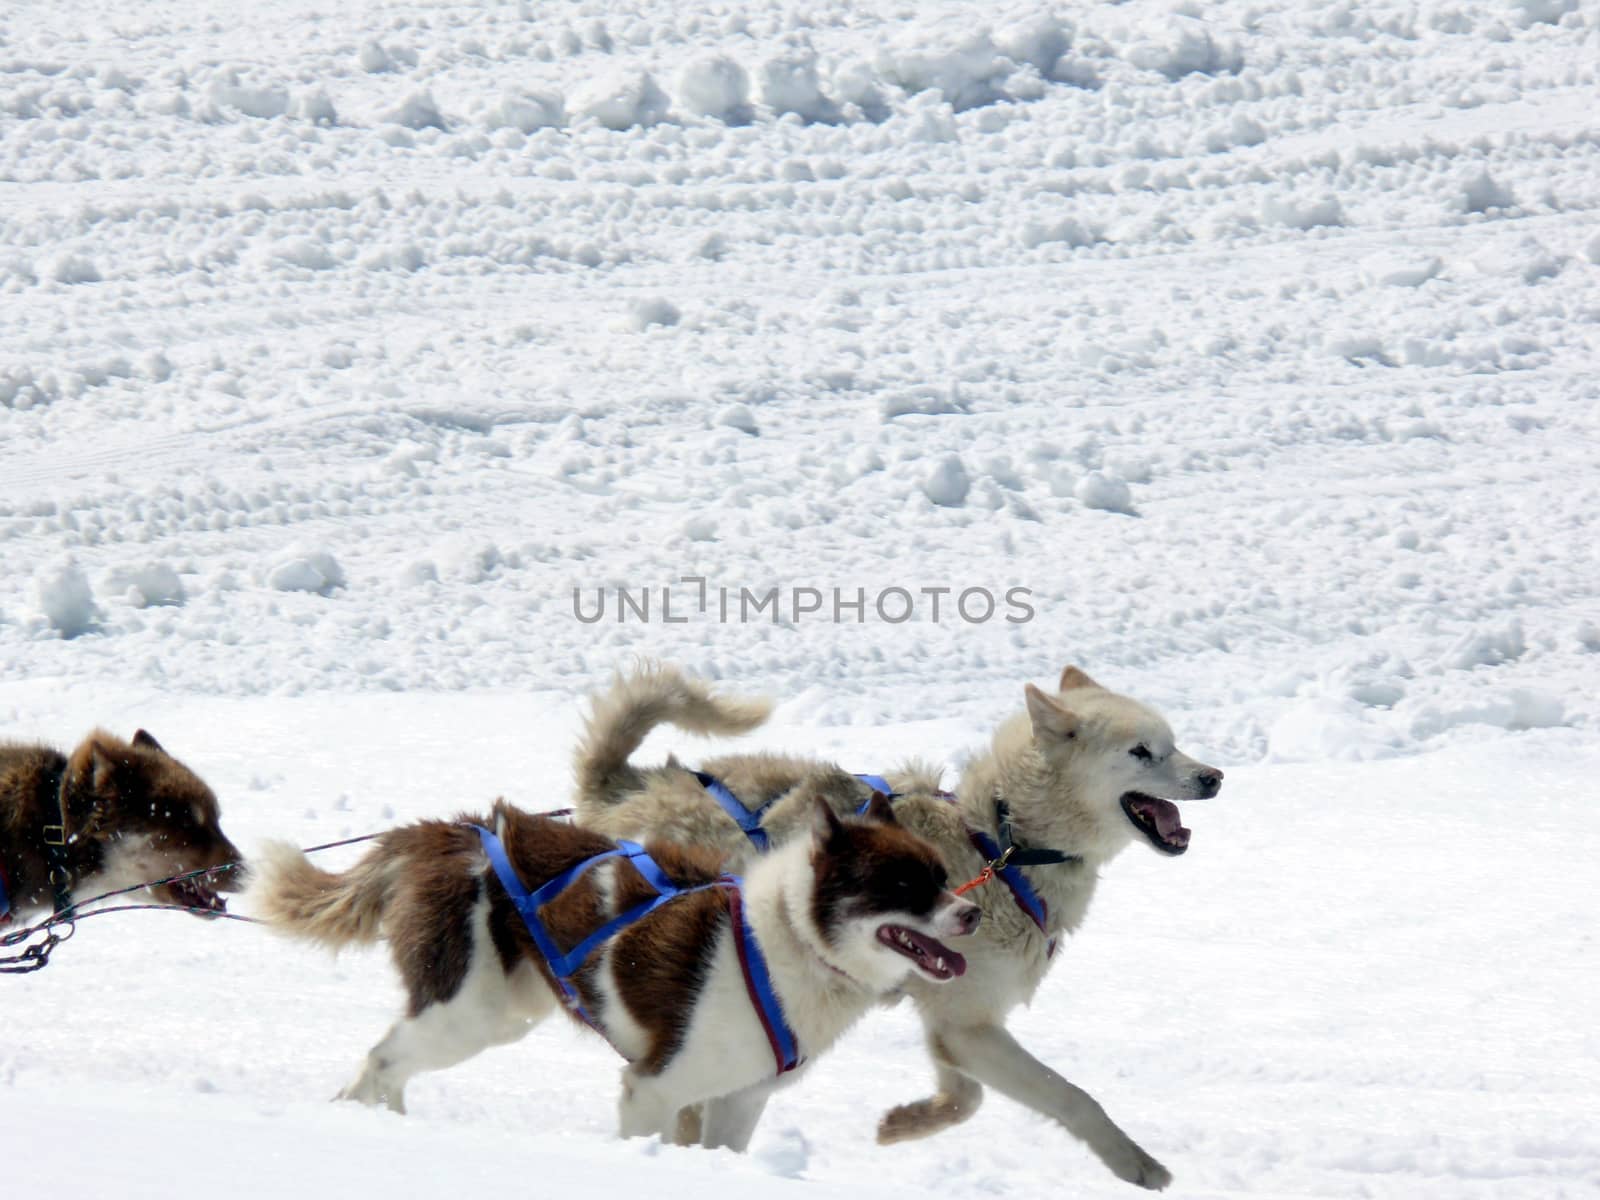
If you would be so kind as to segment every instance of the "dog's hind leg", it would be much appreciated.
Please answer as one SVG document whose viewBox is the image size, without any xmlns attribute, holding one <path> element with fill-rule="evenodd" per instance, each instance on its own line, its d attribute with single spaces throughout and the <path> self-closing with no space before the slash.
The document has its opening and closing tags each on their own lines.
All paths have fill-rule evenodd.
<svg viewBox="0 0 1600 1200">
<path fill-rule="evenodd" d="M 1123 1132 L 1092 1097 L 1028 1053 L 1005 1029 L 991 1024 L 938 1030 L 931 1036 L 937 1043 L 942 1057 L 975 1080 L 1057 1121 L 1078 1138 L 1120 1179 L 1154 1190 L 1164 1189 L 1172 1180 L 1171 1173 Z"/>
<path fill-rule="evenodd" d="M 983 1089 L 980 1084 L 948 1062 L 937 1038 L 931 1034 L 928 1039 L 937 1074 L 937 1091 L 933 1096 L 893 1108 L 879 1121 L 877 1141 L 884 1145 L 926 1137 L 963 1122 L 976 1112 L 982 1101 Z"/>
<path fill-rule="evenodd" d="M 517 1041 L 557 1006 L 549 988 L 528 963 L 520 964 L 511 977 L 506 975 L 491 954 L 474 963 L 453 997 L 424 1006 L 419 1012 L 398 1021 L 368 1054 L 361 1074 L 335 1098 L 350 1099 L 369 1105 L 385 1104 L 393 1111 L 404 1113 L 404 1088 L 414 1075 L 455 1066 L 489 1047 Z"/>
<path fill-rule="evenodd" d="M 385 1104 L 394 1112 L 405 1113 L 404 1090 L 409 1080 L 417 1074 L 445 1069 L 464 1061 L 490 1047 L 520 1040 L 537 1021 L 526 1016 L 484 1012 L 480 1006 L 459 1004 L 459 1000 L 435 1004 L 415 1016 L 398 1020 L 368 1054 L 359 1077 L 336 1096 L 370 1105 Z"/>
</svg>

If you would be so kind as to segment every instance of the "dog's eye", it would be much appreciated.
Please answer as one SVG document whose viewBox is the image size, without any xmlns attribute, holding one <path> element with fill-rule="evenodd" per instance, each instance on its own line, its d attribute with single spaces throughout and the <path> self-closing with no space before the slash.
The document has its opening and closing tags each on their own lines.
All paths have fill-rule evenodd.
<svg viewBox="0 0 1600 1200">
<path fill-rule="evenodd" d="M 1148 762 L 1153 761 L 1153 756 L 1147 747 L 1143 744 L 1139 744 L 1132 748 L 1129 752 L 1135 758 L 1143 762 Z"/>
<path fill-rule="evenodd" d="M 916 909 L 931 901 L 931 895 L 941 889 L 936 888 L 930 889 L 931 880 L 928 875 L 918 874 L 897 873 L 888 880 L 888 893 L 894 904 L 903 905 L 909 909 Z"/>
</svg>

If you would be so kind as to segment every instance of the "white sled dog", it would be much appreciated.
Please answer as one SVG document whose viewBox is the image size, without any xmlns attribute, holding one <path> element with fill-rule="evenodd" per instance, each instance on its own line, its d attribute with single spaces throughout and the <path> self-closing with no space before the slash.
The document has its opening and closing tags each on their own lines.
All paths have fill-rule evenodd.
<svg viewBox="0 0 1600 1200">
<path fill-rule="evenodd" d="M 871 1006 L 913 974 L 937 987 L 965 971 L 964 957 L 937 939 L 969 936 L 980 921 L 979 908 L 947 892 L 944 868 L 934 847 L 903 828 L 882 798 L 862 817 L 839 818 L 827 805 L 813 804 L 809 832 L 752 866 L 743 880 L 724 875 L 720 854 L 705 848 L 617 843 L 597 833 L 498 803 L 487 817 L 422 822 L 386 832 L 360 861 L 340 875 L 320 870 L 291 845 L 267 847 L 254 893 L 266 921 L 282 932 L 333 947 L 385 939 L 408 994 L 406 1013 L 372 1050 L 343 1097 L 404 1112 L 404 1088 L 414 1074 L 457 1064 L 490 1046 L 514 1041 L 560 1006 L 605 1036 L 626 1060 L 619 1114 L 622 1135 L 676 1137 L 680 1111 L 704 1105 L 703 1143 L 744 1150 L 771 1090 L 792 1080 Z"/>
<path fill-rule="evenodd" d="M 1183 854 L 1191 838 L 1171 800 L 1215 797 L 1224 774 L 1178 751 L 1169 725 L 1151 709 L 1105 689 L 1076 667 L 1066 668 L 1053 695 L 1027 684 L 1024 709 L 999 725 L 988 749 L 967 766 L 953 796 L 939 790 L 939 770 L 914 762 L 882 777 L 857 777 L 828 762 L 764 753 L 713 757 L 694 772 L 671 759 L 662 767 L 635 767 L 629 759 L 652 729 L 663 722 L 702 735 L 735 735 L 759 727 L 771 709 L 766 701 L 721 697 L 669 665 L 646 665 L 595 699 L 576 757 L 578 823 L 614 837 L 647 837 L 718 849 L 736 862 L 757 860 L 766 844 L 780 847 L 806 830 L 819 797 L 837 812 L 856 811 L 887 785 L 900 823 L 936 845 L 956 882 L 974 877 L 1009 850 L 987 884 L 967 893 L 984 911 L 967 953 L 970 968 L 961 978 L 937 987 L 911 976 L 904 987 L 919 1009 L 938 1080 L 935 1095 L 891 1109 L 879 1122 L 878 1141 L 888 1143 L 925 1136 L 965 1120 L 977 1109 L 986 1085 L 1059 1122 L 1120 1178 L 1154 1190 L 1168 1186 L 1170 1172 L 1124 1133 L 1090 1095 L 1029 1054 L 1005 1029 L 1006 1014 L 1032 997 L 1052 963 L 1058 940 L 1080 926 L 1092 897 L 1100 868 L 1132 842 L 1142 840 L 1166 855 Z"/>
</svg>

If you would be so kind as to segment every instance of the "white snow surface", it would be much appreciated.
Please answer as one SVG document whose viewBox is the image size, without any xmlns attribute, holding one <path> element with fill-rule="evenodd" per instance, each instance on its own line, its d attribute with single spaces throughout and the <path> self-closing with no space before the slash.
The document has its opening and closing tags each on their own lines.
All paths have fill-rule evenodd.
<svg viewBox="0 0 1600 1200">
<path fill-rule="evenodd" d="M 783 702 L 758 744 L 810 748 L 871 771 L 913 751 L 951 762 L 1068 661 L 1163 710 L 1187 751 L 1229 770 L 1220 798 L 1185 810 L 1196 841 L 1181 861 L 1134 850 L 1111 867 L 1087 924 L 1015 1029 L 1173 1169 L 1184 1196 L 1594 1196 L 1600 1189 L 1593 868 L 1582 847 L 1596 805 L 1600 478 L 1600 13 L 1576 0 L 1036 3 L 462 4 L 84 4 L 0 6 L 0 734 L 71 744 L 91 726 L 149 727 L 216 785 L 236 839 L 321 840 L 508 797 L 534 808 L 565 804 L 576 700 L 642 653 Z M 169 1195 L 178 1138 L 245 1195 L 435 1195 L 458 1182 L 746 1194 L 1126 1195 L 1069 1138 L 995 1096 L 969 1124 L 912 1147 L 872 1146 L 877 1112 L 923 1092 L 925 1065 L 909 1011 L 879 1012 L 771 1111 L 748 1161 L 615 1141 L 610 1052 L 558 1028 L 422 1084 L 407 1120 L 322 1106 L 384 1023 L 396 994 L 379 955 L 332 963 L 246 927 L 150 913 L 89 922 L 44 975 L 0 982 L 0 1177 L 20 1194 L 47 1194 L 75 1123 L 105 1148 L 72 1176 L 94 1195 Z"/>
</svg>

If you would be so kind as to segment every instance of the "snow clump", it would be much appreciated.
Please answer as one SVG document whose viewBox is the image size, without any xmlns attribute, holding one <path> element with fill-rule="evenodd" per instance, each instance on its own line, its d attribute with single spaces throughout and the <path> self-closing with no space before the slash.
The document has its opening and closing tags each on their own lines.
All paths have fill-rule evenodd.
<svg viewBox="0 0 1600 1200">
<path fill-rule="evenodd" d="M 676 88 L 679 104 L 688 113 L 729 123 L 740 123 L 748 118 L 749 80 L 746 71 L 731 59 L 720 55 L 704 55 L 690 60 L 677 75 Z"/>
<path fill-rule="evenodd" d="M 971 487 L 970 477 L 960 457 L 953 453 L 945 456 L 921 485 L 923 492 L 933 504 L 945 507 L 959 507 L 964 504 Z"/>
<path fill-rule="evenodd" d="M 331 554 L 323 550 L 290 552 L 267 569 L 266 578 L 267 585 L 277 591 L 314 593 L 326 596 L 346 585 L 346 577 L 344 571 Z"/>
<path fill-rule="evenodd" d="M 39 606 L 49 624 L 65 639 L 74 638 L 92 630 L 98 623 L 100 614 L 87 578 L 74 559 L 70 558 L 41 572 L 36 579 L 36 590 Z"/>
<path fill-rule="evenodd" d="M 178 573 L 169 565 L 157 561 L 116 568 L 108 574 L 106 583 L 110 590 L 123 596 L 130 604 L 140 608 L 156 606 L 180 606 L 186 601 L 186 593 Z"/>
<path fill-rule="evenodd" d="M 591 80 L 577 88 L 571 98 L 572 109 L 578 115 L 592 119 L 609 130 L 622 131 L 636 126 L 645 127 L 657 124 L 667 116 L 671 101 L 648 73 L 627 71 L 618 69 Z"/>
</svg>

